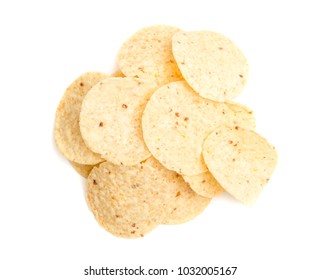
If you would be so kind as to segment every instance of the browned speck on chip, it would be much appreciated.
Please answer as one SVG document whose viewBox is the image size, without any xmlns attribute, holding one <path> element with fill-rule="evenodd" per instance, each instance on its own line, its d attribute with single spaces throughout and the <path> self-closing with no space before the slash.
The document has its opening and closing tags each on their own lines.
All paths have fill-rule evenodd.
<svg viewBox="0 0 320 280">
<path fill-rule="evenodd" d="M 201 196 L 196 193 L 186 184 L 185 186 L 181 186 L 181 189 L 177 193 L 171 205 L 171 210 L 169 214 L 165 219 L 164 224 L 178 224 L 186 222 L 194 218 L 202 212 L 210 203 L 211 199 Z"/>
</svg>

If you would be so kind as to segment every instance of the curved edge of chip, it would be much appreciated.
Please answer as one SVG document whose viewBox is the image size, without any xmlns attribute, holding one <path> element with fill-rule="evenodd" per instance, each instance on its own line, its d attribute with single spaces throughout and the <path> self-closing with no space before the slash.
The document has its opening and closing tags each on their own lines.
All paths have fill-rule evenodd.
<svg viewBox="0 0 320 280">
<path fill-rule="evenodd" d="M 203 156 L 210 172 L 216 179 L 224 189 L 227 192 L 245 205 L 252 206 L 258 198 L 271 177 L 276 167 L 278 159 L 278 155 L 273 145 L 265 138 L 253 130 L 224 126 L 220 126 L 207 137 L 203 145 Z"/>
<path fill-rule="evenodd" d="M 206 172 L 196 175 L 191 176 L 183 175 L 182 176 L 184 180 L 188 183 L 191 189 L 199 195 L 204 196 L 202 197 L 212 198 L 219 195 L 224 192 L 224 190 L 218 182 L 209 171 L 206 171 Z"/>
<path fill-rule="evenodd" d="M 100 81 L 109 77 L 109 75 L 99 72 L 86 72 L 80 76 L 69 85 L 61 99 L 55 114 L 54 129 L 54 138 L 56 145 L 64 157 L 73 162 L 88 165 L 93 165 L 103 161 L 99 154 L 94 153 L 87 147 L 82 138 L 79 126 L 79 118 L 82 101 L 89 90 Z"/>
<path fill-rule="evenodd" d="M 176 27 L 168 25 L 161 25 L 151 25 L 140 29 L 131 35 L 121 46 L 117 56 L 117 61 L 120 69 L 125 76 L 137 77 L 156 81 L 159 86 L 164 85 L 171 82 L 178 81 L 183 79 L 178 66 L 172 53 L 172 36 L 182 30 Z"/>
<path fill-rule="evenodd" d="M 242 51 L 231 39 L 220 33 L 206 30 L 200 30 L 196 31 L 182 31 L 175 34 L 172 39 L 172 48 L 174 56 L 183 77 L 194 90 L 201 96 L 214 101 L 223 102 L 233 99 L 241 94 L 248 80 L 249 66 L 245 56 Z"/>
<path fill-rule="evenodd" d="M 81 110 L 80 117 L 80 131 L 86 145 L 93 151 L 100 154 L 103 159 L 114 164 L 132 166 L 137 164 L 151 157 L 151 154 L 147 147 L 143 138 L 142 125 L 141 118 L 146 105 L 150 97 L 157 88 L 156 83 L 152 80 L 130 77 L 111 77 L 102 81 L 92 88 L 84 99 Z M 118 124 L 113 121 L 115 115 L 117 116 Z M 110 104 L 114 104 L 111 111 L 106 109 L 110 109 Z M 126 122 L 131 116 L 130 125 Z M 126 135 L 126 141 L 123 141 L 123 135 Z M 118 119 L 122 115 L 122 121 Z M 127 129 L 126 134 L 123 133 Z M 120 128 L 119 122 L 122 126 Z"/>
</svg>

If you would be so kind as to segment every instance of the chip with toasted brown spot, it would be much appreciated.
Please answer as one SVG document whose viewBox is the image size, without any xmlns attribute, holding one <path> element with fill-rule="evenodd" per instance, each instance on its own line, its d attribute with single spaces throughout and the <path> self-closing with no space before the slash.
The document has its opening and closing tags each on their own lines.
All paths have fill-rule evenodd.
<svg viewBox="0 0 320 280">
<path fill-rule="evenodd" d="M 141 125 L 141 117 L 146 104 L 150 97 L 157 87 L 155 82 L 137 78 L 127 77 L 122 78 L 119 77 L 115 78 L 109 78 L 104 80 L 91 89 L 83 100 L 80 116 L 80 128 L 82 136 L 87 146 L 93 151 L 101 155 L 101 157 L 112 163 L 120 165 L 135 165 L 151 156 L 143 140 Z"/>
<path fill-rule="evenodd" d="M 55 119 L 54 138 L 57 146 L 63 155 L 69 160 L 80 164 L 93 165 L 102 161 L 103 161 L 99 154 L 92 152 L 85 144 L 81 135 L 79 125 L 79 115 L 83 99 L 90 89 L 99 82 L 107 78 L 109 75 L 98 72 L 88 72 L 79 77 L 68 87 L 63 96 L 57 109 Z"/>
<path fill-rule="evenodd" d="M 171 212 L 173 203 L 177 192 L 183 190 L 188 187 L 184 180 L 174 172 L 168 170 L 152 157 L 143 162 L 134 166 L 118 166 L 107 162 L 100 164 L 99 168 L 94 168 L 88 177 L 87 186 L 87 201 L 90 208 L 99 224 L 105 229 L 114 235 L 127 238 L 135 238 L 142 237 L 163 222 L 167 215 Z"/>
<path fill-rule="evenodd" d="M 182 31 L 173 35 L 172 44 L 173 53 L 182 74 L 185 79 L 192 88 L 203 97 L 216 101 L 226 101 L 234 98 L 240 94 L 244 87 L 248 78 L 249 67 L 245 57 L 240 49 L 228 38 L 221 34 L 210 31 L 202 31 L 184 32 Z"/>
<path fill-rule="evenodd" d="M 202 147 L 204 139 L 217 127 L 224 124 L 249 128 L 253 128 L 255 121 L 251 113 L 250 114 L 239 105 L 216 102 L 203 98 L 193 91 L 186 82 L 181 81 L 171 83 L 161 87 L 152 95 L 143 113 L 142 122 L 143 134 L 144 140 L 148 148 L 154 157 L 158 159 L 168 169 L 173 170 L 180 174 L 192 176 L 205 172 L 207 169 L 202 157 Z"/>
<path fill-rule="evenodd" d="M 193 219 L 197 216 L 204 211 L 211 201 L 211 198 L 204 197 L 200 195 L 195 192 L 187 185 L 182 184 L 177 190 L 174 199 L 170 202 L 171 209 L 170 207 L 170 212 L 165 219 L 163 223 L 166 224 L 179 224 L 184 223 Z"/>
<path fill-rule="evenodd" d="M 179 80 L 182 80 L 182 76 L 173 56 L 171 47 L 172 41 L 172 37 L 175 33 L 180 31 L 180 29 L 171 26 L 159 25 L 154 25 L 142 29 L 137 32 L 123 44 L 118 54 L 118 62 L 120 70 L 127 76 L 143 78 L 156 81 L 160 85 Z"/>
<path fill-rule="evenodd" d="M 203 146 L 203 153 L 204 159 L 210 171 L 215 178 L 225 190 L 237 199 L 247 205 L 252 205 L 257 199 L 270 178 L 277 164 L 277 154 L 273 146 L 264 138 L 254 131 L 241 128 L 234 128 L 223 126 L 213 131 L 206 139 Z"/>
</svg>

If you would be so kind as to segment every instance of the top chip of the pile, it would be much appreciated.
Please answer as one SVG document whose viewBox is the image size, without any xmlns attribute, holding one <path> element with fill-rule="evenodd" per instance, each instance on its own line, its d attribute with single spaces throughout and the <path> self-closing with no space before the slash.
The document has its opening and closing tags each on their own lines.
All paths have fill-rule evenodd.
<svg viewBox="0 0 320 280">
<path fill-rule="evenodd" d="M 160 85 L 183 79 L 172 53 L 172 36 L 181 30 L 170 26 L 156 25 L 154 26 L 146 27 L 137 32 L 123 44 L 118 54 L 118 65 L 123 74 L 128 77 L 137 77 L 156 81 Z"/>
<path fill-rule="evenodd" d="M 250 205 L 254 204 L 273 173 L 277 164 L 277 153 L 274 147 L 263 137 L 254 131 L 239 127 L 235 127 L 221 126 L 213 131 L 206 139 L 203 146 L 203 156 L 206 164 L 210 172 L 225 190 L 237 199 L 246 205 Z"/>
<path fill-rule="evenodd" d="M 203 97 L 216 101 L 226 101 L 234 98 L 240 94 L 248 78 L 249 68 L 245 57 L 240 49 L 229 39 L 221 34 L 209 31 L 196 31 L 192 32 L 179 32 L 174 35 L 172 39 L 172 49 L 175 59 L 184 78 L 193 89 Z"/>
</svg>

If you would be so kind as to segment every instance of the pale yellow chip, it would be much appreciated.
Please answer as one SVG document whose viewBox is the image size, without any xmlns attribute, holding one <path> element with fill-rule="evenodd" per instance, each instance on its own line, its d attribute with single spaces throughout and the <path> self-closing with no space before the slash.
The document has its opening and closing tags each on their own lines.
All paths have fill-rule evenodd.
<svg viewBox="0 0 320 280">
<path fill-rule="evenodd" d="M 180 174 L 192 176 L 205 172 L 207 169 L 202 157 L 202 145 L 204 140 L 208 135 L 212 131 L 221 124 L 227 124 L 233 126 L 249 128 L 253 128 L 255 124 L 254 116 L 251 111 L 247 111 L 240 105 L 238 106 L 234 104 L 221 103 L 202 98 L 189 87 L 186 82 L 181 81 L 168 84 L 158 89 L 151 97 L 145 109 L 142 119 L 143 136 L 147 146 L 153 156 L 161 162 L 167 168 L 175 171 Z"/>
<path fill-rule="evenodd" d="M 101 82 L 91 89 L 83 100 L 80 116 L 80 128 L 83 139 L 89 148 L 100 155 L 109 162 L 121 165 L 135 165 L 151 156 L 143 140 L 141 125 L 141 119 L 143 111 L 148 100 L 157 87 L 156 82 L 130 77 L 123 78 L 109 78 Z"/>
<path fill-rule="evenodd" d="M 204 142 L 203 149 L 203 153 L 204 159 L 211 173 L 225 190 L 237 199 L 247 205 L 251 205 L 255 202 L 262 191 L 264 186 L 269 180 L 275 168 L 277 161 L 277 154 L 274 148 L 269 142 L 254 131 L 238 128 L 220 127 L 211 133 Z"/>
<path fill-rule="evenodd" d="M 217 181 L 212 175 L 209 171 L 193 176 L 182 175 L 183 179 L 191 186 L 189 187 L 198 194 L 205 197 L 210 198 L 211 198 L 220 194 L 225 191 L 223 189 Z"/>
<path fill-rule="evenodd" d="M 100 164 L 92 165 L 88 165 L 80 164 L 70 161 L 69 161 L 71 165 L 77 172 L 79 174 L 83 177 L 86 178 L 88 177 L 90 173 L 93 168 L 98 166 Z"/>
<path fill-rule="evenodd" d="M 199 195 L 188 186 L 182 185 L 177 191 L 174 199 L 171 203 L 171 210 L 169 214 L 165 219 L 163 224 L 179 224 L 184 223 L 193 219 L 197 216 L 204 211 L 211 201 L 211 198 L 204 197 Z"/>
<path fill-rule="evenodd" d="M 249 68 L 245 57 L 239 48 L 229 39 L 221 34 L 209 31 L 197 31 L 193 32 L 181 32 L 174 34 L 172 41 L 172 47 L 173 53 L 183 77 L 194 90 L 202 96 L 209 99 L 217 101 L 226 101 L 234 98 L 240 94 L 244 87 L 248 78 Z"/>
<path fill-rule="evenodd" d="M 80 164 L 93 165 L 104 160 L 97 154 L 91 151 L 85 144 L 82 138 L 79 127 L 79 115 L 82 102 L 84 97 L 87 93 L 95 84 L 108 77 L 106 74 L 97 72 L 88 72 L 77 78 L 66 90 L 61 100 L 56 112 L 54 134 L 54 138 L 57 146 L 63 155 L 69 160 Z"/>
<path fill-rule="evenodd" d="M 87 201 L 90 208 L 99 224 L 105 229 L 116 236 L 128 238 L 133 238 L 142 237 L 162 223 L 168 214 L 172 211 L 173 201 L 176 197 L 178 191 L 188 187 L 181 176 L 165 168 L 157 161 L 152 157 L 135 166 L 117 166 L 107 162 L 100 164 L 99 168 L 94 168 L 88 177 L 87 186 Z"/>
<path fill-rule="evenodd" d="M 123 44 L 118 54 L 118 64 L 120 69 L 126 76 L 137 77 L 156 81 L 160 85 L 179 80 L 183 80 L 181 74 L 173 56 L 172 51 L 172 37 L 175 33 L 180 31 L 178 28 L 169 26 L 157 25 L 141 29 L 137 32 Z"/>
</svg>

